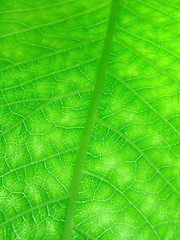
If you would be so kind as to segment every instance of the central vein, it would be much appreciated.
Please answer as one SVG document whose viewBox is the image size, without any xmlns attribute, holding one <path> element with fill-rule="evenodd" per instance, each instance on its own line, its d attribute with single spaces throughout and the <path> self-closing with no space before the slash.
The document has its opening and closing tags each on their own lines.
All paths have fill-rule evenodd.
<svg viewBox="0 0 180 240">
<path fill-rule="evenodd" d="M 83 173 L 84 163 L 86 158 L 90 140 L 95 122 L 98 114 L 98 110 L 101 96 L 103 88 L 104 79 L 105 79 L 108 62 L 110 49 L 111 47 L 113 36 L 117 19 L 118 11 L 118 6 L 119 0 L 112 0 L 111 8 L 108 26 L 100 61 L 99 66 L 97 70 L 96 80 L 91 103 L 88 114 L 84 129 L 83 130 L 81 141 L 76 161 L 72 178 L 69 200 L 63 236 L 62 240 L 71 240 L 72 230 L 73 232 L 75 214 L 77 202 L 80 185 Z"/>
</svg>

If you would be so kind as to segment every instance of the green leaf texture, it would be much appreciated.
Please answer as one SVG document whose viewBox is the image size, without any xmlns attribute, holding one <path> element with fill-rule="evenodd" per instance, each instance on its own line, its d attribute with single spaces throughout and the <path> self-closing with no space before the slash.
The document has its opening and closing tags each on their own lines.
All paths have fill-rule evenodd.
<svg viewBox="0 0 180 240">
<path fill-rule="evenodd" d="M 0 209 L 0 240 L 85 240 L 89 239 L 106 240 L 180 240 L 179 187 L 179 118 L 179 50 L 179 8 L 177 0 L 132 0 L 128 1 L 108 0 L 51 0 L 27 1 L 1 0 L 0 7 Z"/>
</svg>

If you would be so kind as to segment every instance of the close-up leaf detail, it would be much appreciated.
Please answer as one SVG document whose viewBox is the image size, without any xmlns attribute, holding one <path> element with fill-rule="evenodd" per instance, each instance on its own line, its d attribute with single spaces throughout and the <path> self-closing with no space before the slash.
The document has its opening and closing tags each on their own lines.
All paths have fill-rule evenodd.
<svg viewBox="0 0 180 240">
<path fill-rule="evenodd" d="M 179 124 L 180 102 L 179 96 L 180 88 L 179 73 L 180 33 L 179 14 L 180 10 L 179 1 L 161 0 L 88 0 L 57 0 L 47 1 L 1 0 L 0 5 L 0 240 L 176 240 L 180 239 L 180 203 L 179 158 L 180 148 L 179 144 L 180 128 Z"/>
</svg>

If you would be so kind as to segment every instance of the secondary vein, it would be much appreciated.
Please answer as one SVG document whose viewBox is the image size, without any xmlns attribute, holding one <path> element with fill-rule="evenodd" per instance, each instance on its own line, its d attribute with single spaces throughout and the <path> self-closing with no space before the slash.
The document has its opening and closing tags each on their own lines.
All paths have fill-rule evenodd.
<svg viewBox="0 0 180 240">
<path fill-rule="evenodd" d="M 74 225 L 75 214 L 78 196 L 81 181 L 83 173 L 84 163 L 86 158 L 90 140 L 92 133 L 94 125 L 97 119 L 99 105 L 102 92 L 103 88 L 104 79 L 105 79 L 108 62 L 109 58 L 109 54 L 112 42 L 114 32 L 116 24 L 118 13 L 118 8 L 119 0 L 112 0 L 110 15 L 106 35 L 102 52 L 100 60 L 99 67 L 97 71 L 95 85 L 91 102 L 87 118 L 83 132 L 77 157 L 72 178 L 69 199 L 64 230 L 64 232 L 62 240 L 70 240 Z"/>
</svg>

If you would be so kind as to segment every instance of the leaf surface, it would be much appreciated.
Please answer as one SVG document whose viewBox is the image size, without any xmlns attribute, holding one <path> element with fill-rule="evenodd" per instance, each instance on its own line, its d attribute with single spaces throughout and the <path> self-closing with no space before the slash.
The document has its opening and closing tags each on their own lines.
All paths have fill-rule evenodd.
<svg viewBox="0 0 180 240">
<path fill-rule="evenodd" d="M 0 240 L 23 239 L 53 240 L 64 239 L 138 240 L 151 239 L 175 240 L 180 238 L 179 213 L 179 113 L 179 25 L 178 21 L 179 13 L 178 1 L 147 0 L 119 1 L 82 0 L 50 1 L 45 0 L 35 1 L 8 1 L 2 0 L 0 10 L 0 176 L 1 180 L 0 193 Z M 82 161 L 82 167 L 78 167 L 78 160 Z M 83 159 L 78 156 L 84 151 Z M 100 86 L 95 87 L 100 79 Z M 118 17 L 113 21 L 117 11 Z M 99 95 L 96 99 L 94 92 Z"/>
</svg>

